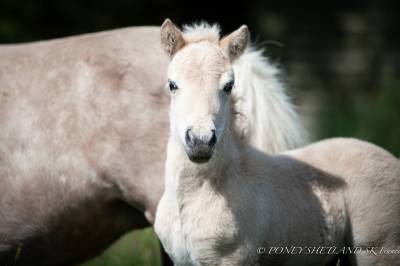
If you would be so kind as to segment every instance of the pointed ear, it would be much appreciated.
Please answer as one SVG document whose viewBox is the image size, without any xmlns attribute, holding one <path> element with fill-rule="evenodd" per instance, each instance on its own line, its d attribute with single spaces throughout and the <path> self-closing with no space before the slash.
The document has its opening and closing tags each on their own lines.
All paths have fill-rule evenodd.
<svg viewBox="0 0 400 266">
<path fill-rule="evenodd" d="M 161 43 L 164 49 L 171 57 L 180 49 L 185 45 L 185 42 L 181 31 L 173 24 L 171 20 L 167 18 L 164 22 L 161 27 Z"/>
<path fill-rule="evenodd" d="M 231 61 L 233 61 L 239 57 L 243 52 L 245 49 L 249 41 L 250 35 L 250 33 L 247 26 L 243 25 L 238 29 L 230 34 L 224 37 L 220 42 L 220 46 L 223 50 L 229 57 Z"/>
</svg>

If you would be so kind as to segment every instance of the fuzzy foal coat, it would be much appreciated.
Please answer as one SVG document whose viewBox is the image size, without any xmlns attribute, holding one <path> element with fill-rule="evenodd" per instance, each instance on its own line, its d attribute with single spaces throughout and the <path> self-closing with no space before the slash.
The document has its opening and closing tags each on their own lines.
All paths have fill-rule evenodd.
<svg viewBox="0 0 400 266">
<path fill-rule="evenodd" d="M 400 161 L 386 151 L 372 144 L 354 139 L 339 138 L 322 141 L 303 148 L 276 155 L 269 155 L 242 141 L 240 130 L 236 126 L 237 113 L 234 97 L 225 91 L 226 75 L 230 73 L 232 58 L 227 56 L 224 40 L 236 47 L 249 35 L 244 26 L 221 40 L 215 30 L 210 27 L 208 33 L 203 25 L 181 31 L 167 19 L 162 26 L 162 32 L 172 37 L 165 37 L 165 46 L 174 48 L 180 40 L 185 43 L 174 50 L 167 77 L 179 86 L 171 89 L 170 120 L 170 134 L 167 151 L 164 193 L 157 208 L 155 229 L 164 247 L 177 265 L 238 266 L 244 265 L 305 266 L 335 265 L 340 256 L 341 265 L 378 266 L 400 266 L 400 257 L 395 254 L 371 254 L 365 249 L 373 247 L 380 250 L 395 250 L 400 248 Z M 194 159 L 189 139 L 185 133 L 195 130 L 199 139 L 207 139 L 211 131 L 217 136 L 214 144 L 210 145 L 212 157 L 197 163 Z M 333 247 L 360 248 L 364 249 L 356 254 L 326 253 L 302 254 L 267 254 L 274 246 L 283 249 L 293 247 L 305 248 Z M 266 254 L 257 253 L 260 247 L 265 248 Z M 209 150 L 201 143 L 202 152 Z M 277 111 L 263 114 L 275 116 Z M 187 37 L 198 36 L 195 41 Z M 196 108 L 191 107 L 196 100 Z"/>
<path fill-rule="evenodd" d="M 333 247 L 356 247 L 392 250 L 400 247 L 400 229 L 398 223 L 400 216 L 400 162 L 390 154 L 377 146 L 353 139 L 332 139 L 313 144 L 301 149 L 273 156 L 262 153 L 250 147 L 241 149 L 239 154 L 230 146 L 228 156 L 223 159 L 211 159 L 207 166 L 198 166 L 186 159 L 186 152 L 170 139 L 167 158 L 166 189 L 158 208 L 155 228 L 165 247 L 178 265 L 283 265 L 287 266 L 306 265 L 335 265 L 340 256 L 341 265 L 379 266 L 399 265 L 400 259 L 396 254 L 392 255 L 382 254 L 375 256 L 365 251 L 356 255 L 310 255 L 268 254 L 269 247 Z M 259 247 L 265 248 L 265 254 L 256 254 Z"/>
</svg>

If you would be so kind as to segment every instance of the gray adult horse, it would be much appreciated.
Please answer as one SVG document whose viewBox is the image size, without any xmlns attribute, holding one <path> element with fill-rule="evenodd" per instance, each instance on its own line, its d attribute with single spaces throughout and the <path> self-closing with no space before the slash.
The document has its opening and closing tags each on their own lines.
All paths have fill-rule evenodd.
<svg viewBox="0 0 400 266">
<path fill-rule="evenodd" d="M 166 81 L 165 75 L 169 58 L 160 46 L 159 27 L 135 27 L 57 40 L 25 44 L 0 46 L 0 265 L 70 265 L 79 263 L 98 254 L 125 232 L 147 226 L 153 222 L 155 210 L 163 190 L 164 151 L 168 135 L 168 95 L 164 93 Z M 283 86 L 276 80 L 277 70 L 264 59 L 260 52 L 249 49 L 235 68 L 238 84 L 235 92 L 243 115 L 243 138 L 261 150 L 275 152 L 299 146 L 303 139 L 298 118 L 286 96 Z M 274 116 L 265 116 L 269 108 L 275 109 Z M 268 100 L 258 95 L 272 95 Z"/>
</svg>

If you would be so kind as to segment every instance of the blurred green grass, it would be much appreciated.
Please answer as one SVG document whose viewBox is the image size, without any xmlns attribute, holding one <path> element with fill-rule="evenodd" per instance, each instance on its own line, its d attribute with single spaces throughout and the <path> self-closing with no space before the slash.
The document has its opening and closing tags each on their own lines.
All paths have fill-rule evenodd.
<svg viewBox="0 0 400 266">
<path fill-rule="evenodd" d="M 359 94 L 346 98 L 341 97 L 335 98 L 330 94 L 331 97 L 326 97 L 326 101 L 318 113 L 317 120 L 318 127 L 317 138 L 320 139 L 338 136 L 351 137 L 357 138 L 371 142 L 387 150 L 399 158 L 400 154 L 400 79 L 386 79 L 381 81 L 378 88 L 367 94 Z"/>
<path fill-rule="evenodd" d="M 131 232 L 125 235 L 99 256 L 80 266 L 157 266 L 161 265 L 161 261 L 159 243 L 155 234 L 151 228 L 147 228 L 147 229 Z"/>
</svg>

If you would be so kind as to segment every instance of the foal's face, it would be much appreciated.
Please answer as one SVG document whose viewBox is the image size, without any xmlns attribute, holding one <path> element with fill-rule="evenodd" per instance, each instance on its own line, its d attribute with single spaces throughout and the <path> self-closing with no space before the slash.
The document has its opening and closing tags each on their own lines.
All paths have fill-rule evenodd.
<svg viewBox="0 0 400 266">
<path fill-rule="evenodd" d="M 214 148 L 223 134 L 228 117 L 230 92 L 234 86 L 234 76 L 229 58 L 224 54 L 218 44 L 214 44 L 207 42 L 199 42 L 187 46 L 181 50 L 175 55 L 170 64 L 168 74 L 168 85 L 171 92 L 171 101 L 170 118 L 172 134 L 176 135 L 184 146 L 188 156 L 194 162 L 206 162 L 211 158 Z"/>
<path fill-rule="evenodd" d="M 220 40 L 200 39 L 192 42 L 185 40 L 180 30 L 173 25 L 171 21 L 166 20 L 161 28 L 161 40 L 165 50 L 171 55 L 172 59 L 168 71 L 168 85 L 171 96 L 170 119 L 172 136 L 178 138 L 184 147 L 189 158 L 192 162 L 199 163 L 207 162 L 212 156 L 214 150 L 222 136 L 229 118 L 230 94 L 234 86 L 234 77 L 231 62 L 241 55 L 247 44 L 249 35 L 246 25 Z"/>
</svg>

